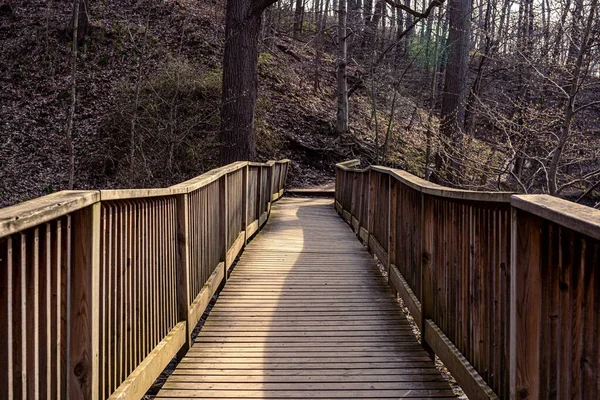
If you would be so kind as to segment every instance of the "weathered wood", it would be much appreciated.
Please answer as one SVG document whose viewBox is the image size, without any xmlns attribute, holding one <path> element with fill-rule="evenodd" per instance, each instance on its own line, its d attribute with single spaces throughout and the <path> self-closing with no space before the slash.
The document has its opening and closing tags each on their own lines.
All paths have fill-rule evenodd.
<svg viewBox="0 0 600 400">
<path fill-rule="evenodd" d="M 144 359 L 128 377 L 111 395 L 108 399 L 138 399 L 143 397 L 147 390 L 154 382 L 173 358 L 184 345 L 187 339 L 186 322 L 181 322 L 176 325 Z"/>
<path fill-rule="evenodd" d="M 335 189 L 319 189 L 301 188 L 303 189 L 295 188 L 290 189 L 286 189 L 287 195 L 295 196 L 318 197 L 324 197 L 329 198 L 329 197 L 333 198 L 335 193 Z"/>
<path fill-rule="evenodd" d="M 246 237 L 249 238 L 250 238 L 258 231 L 259 227 L 259 220 L 257 219 L 249 224 L 247 228 Z"/>
<path fill-rule="evenodd" d="M 244 232 L 244 246 L 248 238 L 247 231 L 248 233 L 248 225 L 250 221 L 248 219 L 249 198 L 249 167 L 247 166 L 243 168 L 242 181 L 241 205 L 242 221 L 242 226 L 238 228 Z"/>
<path fill-rule="evenodd" d="M 511 318 L 510 363 L 510 376 L 511 398 L 539 398 L 539 378 L 538 367 L 540 360 L 541 343 L 539 341 L 541 318 L 541 266 L 540 229 L 541 219 L 513 208 L 511 227 L 512 232 L 511 255 L 512 280 L 511 286 Z"/>
<path fill-rule="evenodd" d="M 187 351 L 191 344 L 191 335 L 194 325 L 189 322 L 188 315 L 188 309 L 190 305 L 190 284 L 189 279 L 190 269 L 189 262 L 190 264 L 189 221 L 189 194 L 177 195 L 177 242 L 178 246 L 176 275 L 177 281 L 177 300 L 178 320 L 187 322 L 185 338 L 178 356 L 180 359 Z"/>
<path fill-rule="evenodd" d="M 71 213 L 95 203 L 99 200 L 99 191 L 62 191 L 5 208 L 0 209 L 0 237 L 4 237 L 14 233 L 23 231 L 30 228 L 58 218 L 59 217 Z"/>
<path fill-rule="evenodd" d="M 254 177 L 256 195 L 251 206 L 247 202 L 251 191 L 248 187 L 249 163 L 234 163 L 170 188 L 92 191 L 66 191 L 0 210 L 0 281 L 2 291 L 0 343 L 0 384 L 10 398 L 106 398 L 136 370 L 174 326 L 181 320 L 188 339 L 193 326 L 186 326 L 192 306 L 194 326 L 225 275 L 224 263 L 230 264 L 243 247 L 251 207 L 256 206 L 263 218 L 256 212 L 256 228 L 265 223 L 270 211 L 269 197 L 257 198 L 262 192 L 282 196 L 289 160 L 254 164 L 255 172 L 276 170 L 276 184 L 266 175 L 259 181 Z M 145 371 L 143 380 L 135 377 L 135 397 L 144 392 L 163 367 L 153 367 Z M 219 178 L 230 176 L 230 195 L 219 196 Z M 228 218 L 219 218 L 219 204 L 229 209 Z M 225 225 L 221 235 L 215 235 L 221 223 Z M 222 279 L 210 279 L 213 272 Z"/>
<path fill-rule="evenodd" d="M 508 309 L 510 265 L 508 258 L 510 233 L 507 229 L 510 193 L 485 193 L 446 188 L 423 180 L 403 171 L 373 166 L 360 170 L 343 166 L 336 166 L 336 198 L 344 209 L 350 192 L 355 196 L 355 177 L 360 176 L 362 181 L 367 183 L 366 204 L 351 198 L 350 221 L 359 220 L 359 236 L 379 258 L 390 261 L 389 282 L 399 293 L 417 320 L 432 319 L 456 345 L 494 389 L 502 393 L 507 386 L 508 364 L 503 364 L 508 358 Z M 425 300 L 426 310 L 422 314 L 420 308 Z M 366 229 L 360 227 L 363 214 Z M 427 212 L 428 222 L 423 218 Z"/>
<path fill-rule="evenodd" d="M 71 281 L 76 283 L 71 285 L 70 307 L 67 311 L 70 315 L 68 327 L 70 331 L 69 352 L 68 385 L 71 399 L 98 399 L 99 379 L 99 309 L 100 233 L 100 203 L 95 203 L 90 206 L 79 210 L 73 214 L 73 236 Z"/>
<path fill-rule="evenodd" d="M 413 396 L 422 398 L 433 396 L 453 396 L 448 384 L 442 380 L 426 353 L 419 346 L 397 302 L 389 290 L 374 261 L 331 211 L 331 201 L 320 199 L 284 198 L 273 207 L 271 218 L 264 231 L 248 244 L 214 305 L 193 346 L 159 392 L 158 397 L 204 398 L 226 396 L 238 398 L 267 397 L 350 397 Z"/>
<path fill-rule="evenodd" d="M 421 296 L 421 317 L 418 323 L 420 332 L 424 335 L 427 320 L 433 317 L 435 305 L 434 302 L 434 259 L 434 237 L 435 233 L 433 204 L 431 199 L 422 194 L 421 219 L 421 230 L 422 228 L 420 251 L 422 259 L 420 268 L 421 276 L 421 286 L 420 290 Z M 427 340 L 421 341 L 425 348 L 433 355 Z"/>
<path fill-rule="evenodd" d="M 100 201 L 117 200 L 124 200 L 144 198 L 176 195 L 188 193 L 188 189 L 185 187 L 172 187 L 168 188 L 144 189 L 122 189 L 100 190 Z"/>
<path fill-rule="evenodd" d="M 400 273 L 395 265 L 390 264 L 389 279 L 388 281 L 390 285 L 400 296 L 403 300 L 410 313 L 416 321 L 422 321 L 421 312 L 421 304 L 420 302 L 406 281 Z"/>
<path fill-rule="evenodd" d="M 595 209 L 579 204 L 548 195 L 516 195 L 511 197 L 511 205 L 516 208 L 523 210 L 540 217 L 572 230 L 583 234 L 597 240 L 600 240 L 600 210 Z"/>
<path fill-rule="evenodd" d="M 219 259 L 224 263 L 225 273 L 225 280 L 227 280 L 227 272 L 229 268 L 229 264 L 227 263 L 228 239 L 229 216 L 228 201 L 228 191 L 229 193 L 227 182 L 228 175 L 226 174 L 221 177 L 219 184 L 219 206 L 220 204 L 219 213 L 219 228 L 221 245 L 221 249 L 219 249 L 220 255 Z"/>
<path fill-rule="evenodd" d="M 450 370 L 469 399 L 498 399 L 498 396 L 494 393 L 468 361 L 456 347 L 431 320 L 426 320 L 424 327 L 424 337 L 427 342 L 435 353 L 442 361 L 446 367 Z"/>
<path fill-rule="evenodd" d="M 231 266 L 236 257 L 237 257 L 242 250 L 244 246 L 245 238 L 245 231 L 242 231 L 234 242 L 232 246 L 228 249 L 226 257 L 226 265 L 227 265 Z"/>
</svg>

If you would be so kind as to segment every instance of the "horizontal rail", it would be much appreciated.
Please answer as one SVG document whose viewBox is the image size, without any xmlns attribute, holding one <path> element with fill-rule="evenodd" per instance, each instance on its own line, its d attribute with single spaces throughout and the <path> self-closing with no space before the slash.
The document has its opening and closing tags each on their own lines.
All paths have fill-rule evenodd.
<svg viewBox="0 0 600 400">
<path fill-rule="evenodd" d="M 226 279 L 233 261 L 243 249 L 248 239 L 258 231 L 268 218 L 272 203 L 281 197 L 290 162 L 283 160 L 264 163 L 238 162 L 208 172 L 188 181 L 168 188 L 85 191 L 63 191 L 0 210 L 0 384 L 9 399 L 23 398 L 140 398 L 175 355 L 182 356 L 190 346 L 192 332 L 214 294 Z"/>
<path fill-rule="evenodd" d="M 470 398 L 597 398 L 599 369 L 597 334 L 600 304 L 600 211 L 545 195 L 515 195 L 510 193 L 480 192 L 448 188 L 431 183 L 400 170 L 377 166 L 357 169 L 359 162 L 354 161 L 336 165 L 335 208 L 388 270 L 388 283 L 400 296 L 419 325 L 424 346 L 443 361 Z"/>
</svg>

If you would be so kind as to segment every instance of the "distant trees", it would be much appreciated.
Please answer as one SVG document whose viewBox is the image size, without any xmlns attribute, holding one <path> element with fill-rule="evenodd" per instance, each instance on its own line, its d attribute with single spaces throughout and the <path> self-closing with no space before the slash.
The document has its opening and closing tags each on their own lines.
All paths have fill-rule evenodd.
<svg viewBox="0 0 600 400">
<path fill-rule="evenodd" d="M 565 191 L 591 195 L 590 188 L 600 188 L 600 165 L 594 159 L 599 157 L 589 146 L 600 125 L 600 23 L 597 0 L 453 0 L 444 5 L 442 0 L 285 0 L 273 10 L 268 28 L 276 35 L 281 33 L 314 48 L 314 90 L 320 90 L 325 50 L 335 54 L 336 66 L 335 100 L 332 104 L 332 128 L 339 135 L 352 128 L 352 95 L 361 91 L 372 104 L 372 119 L 383 124 L 384 140 L 374 137 L 373 154 L 394 157 L 395 130 L 426 132 L 423 147 L 414 151 L 424 153 L 409 168 L 443 184 L 478 188 L 541 192 L 564 195 Z M 225 161 L 251 157 L 253 153 L 252 110 L 256 94 L 256 27 L 260 22 L 257 16 L 271 0 L 229 0 L 227 15 L 228 22 L 223 87 L 223 132 Z M 415 104 L 409 122 L 402 128 L 395 124 L 403 94 L 402 86 L 414 88 L 408 95 Z M 594 131 L 585 119 L 591 115 L 599 121 Z"/>
</svg>

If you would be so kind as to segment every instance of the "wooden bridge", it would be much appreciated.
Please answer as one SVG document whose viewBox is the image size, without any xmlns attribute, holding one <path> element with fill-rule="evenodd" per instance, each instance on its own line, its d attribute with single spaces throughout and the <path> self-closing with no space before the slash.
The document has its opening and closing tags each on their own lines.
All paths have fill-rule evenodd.
<svg viewBox="0 0 600 400">
<path fill-rule="evenodd" d="M 355 160 L 337 165 L 335 199 L 282 197 L 290 161 L 261 163 L 237 162 L 166 189 L 80 191 L 60 192 L 0 211 L 0 398 L 62 399 L 141 398 L 174 358 L 179 361 L 157 393 L 157 398 L 453 398 L 451 389 L 429 358 L 435 353 L 441 359 L 470 398 L 598 398 L 600 391 L 599 359 L 600 301 L 600 211 L 550 197 L 464 191 L 437 186 L 399 170 L 380 167 L 358 169 Z M 422 341 L 418 342 L 396 298 L 401 297 L 419 327 Z"/>
</svg>

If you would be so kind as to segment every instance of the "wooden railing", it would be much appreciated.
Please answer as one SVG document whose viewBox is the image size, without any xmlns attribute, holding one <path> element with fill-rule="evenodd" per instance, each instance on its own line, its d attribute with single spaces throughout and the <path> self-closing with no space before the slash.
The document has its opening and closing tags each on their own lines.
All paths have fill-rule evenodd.
<svg viewBox="0 0 600 400">
<path fill-rule="evenodd" d="M 11 399 L 61 399 L 140 398 L 175 355 L 183 355 L 190 346 L 191 334 L 214 293 L 226 278 L 228 270 L 248 239 L 266 222 L 272 202 L 281 197 L 289 165 L 289 160 L 265 163 L 239 162 L 213 170 L 189 181 L 164 189 L 80 191 L 64 191 L 0 210 L 0 397 Z"/>
<path fill-rule="evenodd" d="M 600 211 L 545 195 L 512 195 L 508 193 L 466 191 L 439 186 L 399 170 L 374 166 L 358 170 L 358 162 L 354 160 L 336 165 L 336 209 L 388 270 L 388 284 L 399 294 L 419 325 L 424 347 L 439 356 L 470 398 L 560 398 L 599 398 L 600 323 Z"/>
</svg>

